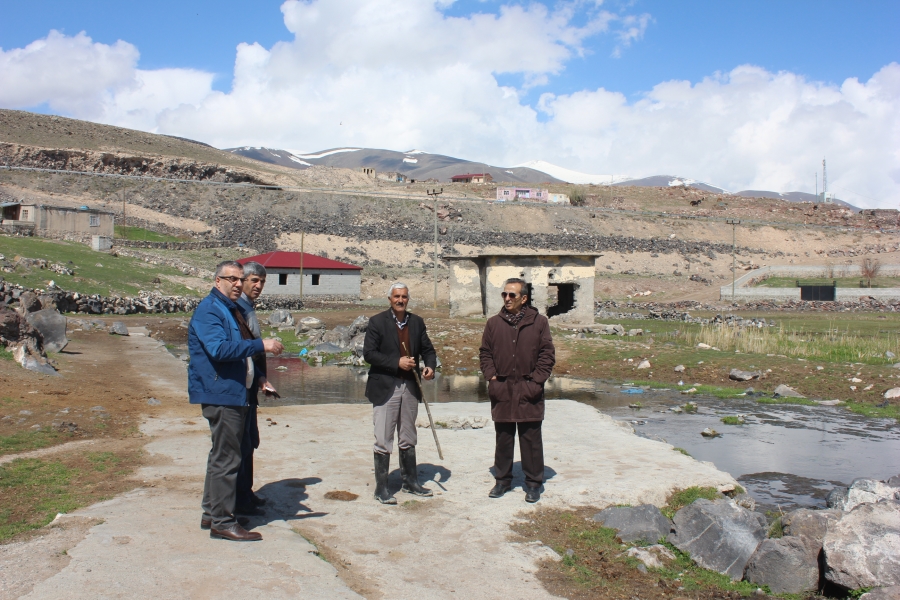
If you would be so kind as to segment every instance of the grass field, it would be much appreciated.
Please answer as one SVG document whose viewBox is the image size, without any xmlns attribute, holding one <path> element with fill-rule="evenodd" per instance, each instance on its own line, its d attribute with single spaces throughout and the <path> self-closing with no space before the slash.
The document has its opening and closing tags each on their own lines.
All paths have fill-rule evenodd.
<svg viewBox="0 0 900 600">
<path fill-rule="evenodd" d="M 150 291 L 157 290 L 165 294 L 195 296 L 199 294 L 182 283 L 184 276 L 179 270 L 171 267 L 147 264 L 137 259 L 126 257 L 116 257 L 106 253 L 95 252 L 85 244 L 36 238 L 0 236 L 0 251 L 10 263 L 14 257 L 41 258 L 67 266 L 75 271 L 75 276 L 61 275 L 47 270 L 18 268 L 14 273 L 3 273 L 2 277 L 8 281 L 32 288 L 45 288 L 52 279 L 61 289 L 87 294 L 135 296 L 142 290 Z M 162 283 L 156 284 L 151 282 L 158 277 Z"/>
<path fill-rule="evenodd" d="M 843 278 L 801 278 L 799 280 L 802 285 L 831 285 L 835 282 L 839 288 L 861 288 L 860 281 L 863 279 L 859 277 L 845 277 Z M 792 288 L 797 287 L 798 278 L 782 277 L 771 277 L 754 286 L 757 287 L 780 288 Z M 887 288 L 900 287 L 900 277 L 878 277 L 872 279 L 871 288 Z"/>
<path fill-rule="evenodd" d="M 190 241 L 188 238 L 184 239 L 168 235 L 162 234 L 149 230 L 137 227 L 116 225 L 114 235 L 115 239 L 157 242 L 175 242 Z"/>
</svg>

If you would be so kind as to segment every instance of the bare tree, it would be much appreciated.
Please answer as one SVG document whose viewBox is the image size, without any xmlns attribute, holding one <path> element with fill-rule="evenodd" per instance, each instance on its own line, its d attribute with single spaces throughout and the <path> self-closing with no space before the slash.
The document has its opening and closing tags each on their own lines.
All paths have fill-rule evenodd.
<svg viewBox="0 0 900 600">
<path fill-rule="evenodd" d="M 869 258 L 864 258 L 861 263 L 861 274 L 867 283 L 867 287 L 871 288 L 871 280 L 877 277 L 881 267 L 880 263 L 877 259 Z"/>
</svg>

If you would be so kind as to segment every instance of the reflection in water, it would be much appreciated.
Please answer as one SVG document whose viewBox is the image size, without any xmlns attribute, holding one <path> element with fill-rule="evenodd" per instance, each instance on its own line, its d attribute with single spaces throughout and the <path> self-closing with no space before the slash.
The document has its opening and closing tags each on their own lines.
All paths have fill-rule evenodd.
<svg viewBox="0 0 900 600">
<path fill-rule="evenodd" d="M 794 505 L 823 507 L 825 494 L 838 482 L 848 483 L 858 476 L 884 479 L 900 473 L 900 428 L 893 421 L 867 419 L 836 407 L 815 407 L 795 405 L 761 405 L 750 399 L 723 400 L 694 396 L 700 407 L 697 414 L 674 414 L 667 409 L 685 403 L 686 399 L 675 390 L 646 390 L 640 395 L 624 394 L 621 387 L 596 380 L 554 376 L 546 385 L 547 399 L 570 399 L 589 404 L 619 420 L 634 421 L 637 434 L 654 439 L 661 439 L 690 453 L 695 459 L 713 462 L 717 467 L 734 475 L 766 509 Z M 366 369 L 345 367 L 312 367 L 296 358 L 270 358 L 268 362 L 270 379 L 282 396 L 279 404 L 365 403 Z M 439 373 L 435 382 L 425 382 L 425 391 L 430 402 L 487 402 L 487 388 L 481 375 L 443 375 Z M 747 425 L 727 426 L 720 422 L 721 416 L 745 414 Z M 710 426 L 724 434 L 721 438 L 705 439 L 699 432 Z M 548 427 L 553 427 L 551 404 L 547 410 Z M 637 400 L 643 406 L 638 409 L 627 408 Z M 286 371 L 277 371 L 278 366 L 288 367 Z"/>
</svg>

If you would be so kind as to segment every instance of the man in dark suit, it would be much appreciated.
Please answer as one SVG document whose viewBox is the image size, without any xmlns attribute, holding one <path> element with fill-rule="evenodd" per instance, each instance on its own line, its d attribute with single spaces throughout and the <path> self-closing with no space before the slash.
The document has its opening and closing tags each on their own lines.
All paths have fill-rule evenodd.
<svg viewBox="0 0 900 600">
<path fill-rule="evenodd" d="M 373 419 L 375 435 L 374 456 L 376 482 L 375 499 L 384 504 L 397 504 L 388 489 L 387 482 L 394 435 L 397 430 L 402 482 L 402 491 L 422 496 L 432 496 L 432 491 L 419 485 L 415 449 L 417 441 L 416 419 L 422 392 L 416 381 L 414 370 L 418 369 L 420 356 L 425 364 L 421 376 L 427 380 L 433 379 L 436 365 L 436 353 L 426 331 L 424 319 L 405 310 L 410 298 L 407 284 L 396 282 L 390 287 L 388 297 L 391 308 L 372 317 L 368 324 L 364 345 L 364 359 L 371 365 L 366 388 L 366 397 L 373 405 Z"/>
</svg>

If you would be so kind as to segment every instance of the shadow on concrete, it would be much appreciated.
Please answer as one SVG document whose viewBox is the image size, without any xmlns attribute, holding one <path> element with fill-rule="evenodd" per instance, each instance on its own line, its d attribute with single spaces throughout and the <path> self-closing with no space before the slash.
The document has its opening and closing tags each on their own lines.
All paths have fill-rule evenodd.
<svg viewBox="0 0 900 600">
<path fill-rule="evenodd" d="M 330 513 L 314 511 L 304 503 L 309 497 L 306 491 L 306 487 L 320 483 L 323 479 L 316 477 L 309 477 L 301 479 L 293 478 L 267 483 L 257 490 L 257 494 L 267 499 L 267 504 L 263 507 L 264 515 L 250 517 L 250 524 L 248 529 L 279 520 L 291 521 L 325 516 Z"/>
<path fill-rule="evenodd" d="M 521 488 L 524 492 L 525 488 L 525 477 L 522 470 L 521 461 L 516 461 L 513 463 L 512 474 L 511 489 Z M 545 465 L 544 470 L 544 482 L 546 482 L 554 477 L 558 473 L 553 469 Z M 492 476 L 496 475 L 493 465 L 489 470 Z"/>
</svg>

